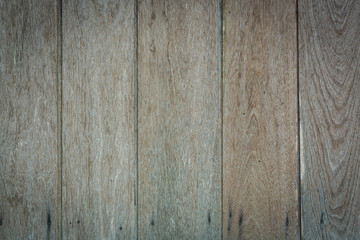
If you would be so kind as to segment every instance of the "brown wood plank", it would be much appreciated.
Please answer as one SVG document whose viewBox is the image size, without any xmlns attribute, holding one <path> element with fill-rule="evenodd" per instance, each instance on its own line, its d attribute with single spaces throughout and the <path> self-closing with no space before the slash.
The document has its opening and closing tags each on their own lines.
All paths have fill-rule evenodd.
<svg viewBox="0 0 360 240">
<path fill-rule="evenodd" d="M 58 209 L 57 192 L 58 177 L 57 172 L 57 94 L 56 89 L 57 77 L 57 10 L 56 1 L 35 0 L 30 2 L 17 0 L 15 1 L 0 1 L 0 239 L 54 239 L 57 233 L 57 213 Z"/>
<path fill-rule="evenodd" d="M 63 6 L 63 149 L 63 239 L 134 239 L 136 235 L 136 219 L 135 192 L 136 188 L 135 149 L 135 127 L 134 32 L 135 26 L 134 1 L 110 1 L 64 0 Z"/>
<path fill-rule="evenodd" d="M 299 70 L 301 109 L 301 176 L 302 208 L 302 234 L 305 239 L 360 239 L 360 111 L 360 1 L 342 1 L 326 0 L 313 1 L 305 0 L 299 2 Z"/>
<path fill-rule="evenodd" d="M 139 1 L 139 61 L 138 65 L 139 109 L 139 229 L 139 239 L 220 239 L 221 229 L 221 167 L 219 155 L 220 144 L 219 65 L 218 5 L 216 0 L 208 1 L 203 0 L 189 1 L 154 1 Z"/>
<path fill-rule="evenodd" d="M 223 170 L 223 229 L 224 239 L 295 239 L 299 236 L 298 225 L 298 181 L 297 142 L 297 88 L 296 57 L 297 53 L 296 44 L 296 2 L 284 0 L 276 1 L 259 0 L 253 1 L 240 1 L 230 0 L 224 2 L 224 60 L 223 65 L 224 81 Z"/>
</svg>

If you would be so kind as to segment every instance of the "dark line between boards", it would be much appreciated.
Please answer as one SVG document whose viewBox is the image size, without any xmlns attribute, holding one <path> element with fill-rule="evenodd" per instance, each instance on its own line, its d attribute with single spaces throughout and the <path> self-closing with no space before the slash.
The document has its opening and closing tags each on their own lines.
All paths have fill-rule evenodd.
<svg viewBox="0 0 360 240">
<path fill-rule="evenodd" d="M 301 145 L 300 143 L 301 139 L 300 130 L 300 78 L 299 69 L 300 71 L 299 62 L 299 10 L 299 4 L 298 0 L 296 0 L 296 65 L 297 87 L 297 147 L 298 153 L 297 151 L 298 167 L 298 217 L 299 233 L 300 239 L 302 239 L 301 212 L 301 168 L 301 153 L 300 155 L 301 148 L 300 150 Z"/>
<path fill-rule="evenodd" d="M 63 74 L 62 69 L 63 61 L 62 56 L 63 50 L 62 27 L 62 0 L 58 0 L 57 3 L 57 64 L 57 81 L 56 85 L 57 91 L 57 155 L 58 177 L 58 197 L 57 201 L 58 219 L 58 228 L 57 239 L 61 240 L 63 238 L 62 229 L 62 183 L 63 161 L 63 114 L 62 110 L 63 96 Z"/>
<path fill-rule="evenodd" d="M 220 177 L 221 191 L 220 208 L 221 228 L 220 232 L 221 236 L 221 239 L 223 239 L 223 64 L 224 60 L 223 59 L 224 55 L 223 52 L 224 30 L 224 26 L 223 21 L 224 23 L 223 4 L 223 0 L 218 0 L 218 24 L 219 46 L 219 95 L 220 129 L 220 164 Z"/>
<path fill-rule="evenodd" d="M 135 0 L 134 13 L 135 13 L 134 32 L 134 45 L 135 57 L 134 61 L 135 83 L 135 148 L 136 180 L 136 197 L 135 201 L 136 209 L 136 239 L 139 239 L 139 167 L 138 134 L 138 0 Z"/>
</svg>

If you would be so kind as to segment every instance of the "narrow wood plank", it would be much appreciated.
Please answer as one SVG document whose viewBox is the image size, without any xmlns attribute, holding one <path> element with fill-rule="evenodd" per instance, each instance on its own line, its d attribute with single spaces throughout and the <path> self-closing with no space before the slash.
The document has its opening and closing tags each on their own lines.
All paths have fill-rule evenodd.
<svg viewBox="0 0 360 240">
<path fill-rule="evenodd" d="M 134 239 L 136 235 L 136 217 L 135 194 L 136 187 L 135 160 L 135 122 L 134 55 L 134 1 L 110 1 L 64 0 L 63 5 L 63 92 L 64 99 L 63 114 L 64 131 L 63 136 L 63 233 L 64 239 Z"/>
<path fill-rule="evenodd" d="M 300 32 L 299 49 L 301 115 L 301 171 L 302 213 L 302 234 L 305 239 L 360 239 L 360 111 L 360 1 L 339 1 L 329 0 L 311 1 L 305 0 L 299 2 L 299 28 Z"/>
<path fill-rule="evenodd" d="M 298 188 L 297 135 L 297 84 L 296 61 L 296 4 L 294 0 L 266 1 L 268 0 L 242 1 L 229 0 L 224 2 L 224 61 L 223 65 L 224 77 L 224 122 L 223 129 L 224 133 L 223 192 L 223 229 L 224 239 L 295 239 L 299 236 L 298 225 Z"/>
<path fill-rule="evenodd" d="M 138 66 L 139 98 L 139 214 L 139 239 L 219 239 L 221 227 L 221 181 L 219 151 L 220 142 L 219 81 L 218 50 L 219 46 L 218 35 L 218 10 L 217 1 L 198 0 L 194 1 L 154 1 L 139 1 L 139 62 Z"/>
<path fill-rule="evenodd" d="M 56 90 L 57 74 L 57 10 L 56 1 L 35 0 L 30 2 L 17 0 L 15 1 L 0 1 L 0 239 L 54 239 L 57 233 L 57 175 L 57 94 Z"/>
</svg>

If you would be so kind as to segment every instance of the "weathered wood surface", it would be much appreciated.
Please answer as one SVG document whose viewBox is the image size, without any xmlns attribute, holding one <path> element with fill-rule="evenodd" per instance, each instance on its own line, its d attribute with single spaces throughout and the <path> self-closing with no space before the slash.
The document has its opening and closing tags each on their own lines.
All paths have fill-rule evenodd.
<svg viewBox="0 0 360 240">
<path fill-rule="evenodd" d="M 60 236 L 58 226 L 62 224 L 62 239 L 137 239 L 160 239 L 297 239 L 302 235 L 303 239 L 360 239 L 360 233 L 360 129 L 360 1 L 298 0 L 299 20 L 298 50 L 297 45 L 296 0 L 223 1 L 223 60 L 221 54 L 220 0 L 169 1 L 62 0 L 63 12 L 58 16 L 58 1 L 0 1 L 0 239 L 54 239 Z M 57 31 L 57 20 L 63 18 L 62 34 L 63 66 L 57 70 Z M 63 88 L 57 93 L 58 70 L 63 70 Z M 297 95 L 297 55 L 299 62 L 299 99 Z M 298 133 L 300 137 L 300 173 L 298 163 Z M 57 110 L 61 90 L 63 103 Z M 136 41 L 138 41 L 138 64 L 136 61 Z M 301 184 L 301 200 L 298 195 L 299 179 Z M 136 71 L 138 71 L 138 93 L 136 87 Z M 300 127 L 298 131 L 298 109 L 300 113 Z M 58 214 L 62 203 L 62 217 Z"/>
<path fill-rule="evenodd" d="M 48 1 L 36 0 L 31 2 L 25 1 L 0 1 L 0 239 L 54 239 L 57 233 L 57 181 L 57 95 L 56 91 L 57 75 L 57 13 L 55 1 Z"/>
<path fill-rule="evenodd" d="M 136 235 L 136 219 L 135 192 L 136 188 L 135 149 L 135 117 L 134 38 L 134 5 L 134 1 L 108 1 L 64 0 L 63 5 L 63 154 L 63 239 L 134 239 Z"/>
<path fill-rule="evenodd" d="M 299 82 L 300 86 L 301 148 L 302 235 L 304 239 L 360 239 L 360 131 L 360 1 L 337 1 L 329 0 L 311 1 L 305 0 L 299 2 Z"/>
<path fill-rule="evenodd" d="M 296 27 L 296 1 L 237 1 L 224 2 L 224 61 L 223 65 L 224 77 L 224 102 L 223 149 L 223 227 L 224 239 L 296 239 L 299 235 L 298 224 L 297 125 Z"/>
<path fill-rule="evenodd" d="M 139 105 L 139 207 L 139 239 L 219 239 L 221 234 L 221 166 L 219 156 L 220 142 L 219 71 L 218 8 L 217 1 L 198 0 L 194 1 L 155 1 L 139 1 L 139 56 L 138 69 Z"/>
</svg>

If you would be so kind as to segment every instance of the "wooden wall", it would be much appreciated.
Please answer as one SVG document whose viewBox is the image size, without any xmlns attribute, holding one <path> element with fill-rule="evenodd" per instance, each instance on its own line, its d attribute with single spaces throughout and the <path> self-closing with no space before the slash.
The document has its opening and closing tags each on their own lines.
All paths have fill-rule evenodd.
<svg viewBox="0 0 360 240">
<path fill-rule="evenodd" d="M 18 0 L 12 1 L 0 0 L 0 239 L 360 239 L 360 1 L 311 0 L 193 0 L 171 1 L 149 0 Z"/>
</svg>

